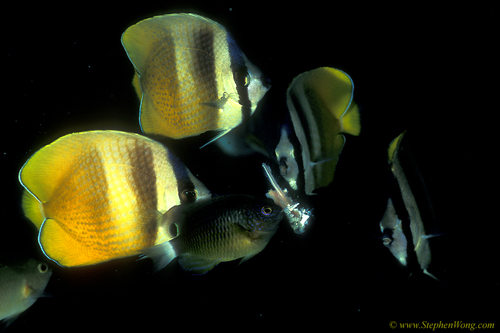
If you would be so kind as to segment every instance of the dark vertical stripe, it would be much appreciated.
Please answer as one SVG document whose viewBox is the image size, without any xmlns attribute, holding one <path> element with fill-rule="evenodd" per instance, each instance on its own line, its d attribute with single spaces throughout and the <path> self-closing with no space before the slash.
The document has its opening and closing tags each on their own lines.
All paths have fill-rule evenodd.
<svg viewBox="0 0 500 333">
<path fill-rule="evenodd" d="M 192 46 L 193 66 L 192 68 L 193 76 L 200 79 L 196 84 L 202 84 L 204 88 L 209 89 L 210 93 L 217 97 L 216 80 L 216 74 L 214 48 L 214 36 L 213 29 L 207 25 L 198 30 L 193 32 L 194 45 Z"/>
<path fill-rule="evenodd" d="M 244 79 L 248 74 L 248 69 L 245 62 L 245 58 L 240 48 L 239 48 L 231 34 L 227 31 L 227 39 L 228 47 L 230 55 L 231 63 L 231 69 L 233 74 L 233 78 L 236 85 L 237 92 L 239 97 L 238 103 L 242 106 L 242 118 L 244 122 L 250 116 L 252 104 L 251 103 L 248 92 L 248 85 L 242 84 L 244 83 Z"/>
<path fill-rule="evenodd" d="M 392 194 L 393 199 L 394 198 L 396 213 L 401 220 L 403 233 L 407 241 L 407 266 L 412 270 L 420 270 L 418 260 L 418 256 L 414 248 L 413 237 L 411 226 L 412 223 L 416 223 L 418 221 L 412 221 L 413 214 L 411 210 L 408 209 L 408 203 L 405 199 L 405 195 L 404 191 L 411 191 L 407 181 L 405 173 L 401 166 L 399 159 L 399 154 L 401 151 L 401 142 L 400 140 L 396 148 L 391 166 L 391 169 L 398 187 Z M 402 186 L 402 184 L 406 184 L 406 186 Z"/>
<path fill-rule="evenodd" d="M 297 95 L 297 93 L 294 89 L 290 89 L 288 93 L 288 95 L 290 99 L 297 115 L 299 119 L 299 122 L 304 132 L 305 137 L 307 142 L 308 148 L 311 148 L 311 144 L 312 138 L 310 130 L 310 128 L 308 120 L 304 113 L 305 111 Z M 294 126 L 294 130 L 297 130 L 296 126 Z"/>
<path fill-rule="evenodd" d="M 182 204 L 184 202 L 182 193 L 187 190 L 194 190 L 195 187 L 189 176 L 188 170 L 184 164 L 172 153 L 168 149 L 167 151 L 168 159 L 173 169 L 177 182 L 178 194 Z"/>
<path fill-rule="evenodd" d="M 134 192 L 137 201 L 141 211 L 139 216 L 150 216 L 149 221 L 141 221 L 140 226 L 142 228 L 141 233 L 145 237 L 144 240 L 148 246 L 153 246 L 156 239 L 158 224 L 156 223 L 155 214 L 147 214 L 151 211 L 155 212 L 158 208 L 158 204 L 154 154 L 150 146 L 136 139 L 134 146 L 127 146 L 130 160 L 130 164 L 132 168 L 132 177 Z"/>
<path fill-rule="evenodd" d="M 154 156 L 151 147 L 136 140 L 134 147 L 128 147 L 132 171 L 133 187 L 134 187 L 138 202 L 141 208 L 148 209 L 157 209 L 157 198 L 156 177 L 154 160 Z"/>
<path fill-rule="evenodd" d="M 194 77 L 196 78 L 194 84 L 202 86 L 198 90 L 208 97 L 204 103 L 210 103 L 204 105 L 209 105 L 221 97 L 217 95 L 217 85 L 215 56 L 214 43 L 214 35 L 213 26 L 209 25 L 203 25 L 200 29 L 193 32 L 194 44 L 192 49 L 193 65 L 191 69 Z M 218 128 L 219 114 L 217 107 L 212 109 L 211 116 L 204 119 L 206 121 L 209 128 Z"/>
</svg>

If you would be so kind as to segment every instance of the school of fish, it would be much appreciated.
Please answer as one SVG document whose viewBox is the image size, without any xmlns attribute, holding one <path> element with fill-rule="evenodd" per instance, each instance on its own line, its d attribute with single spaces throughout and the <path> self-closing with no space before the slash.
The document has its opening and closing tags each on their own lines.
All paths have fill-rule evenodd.
<svg viewBox="0 0 500 333">
<path fill-rule="evenodd" d="M 245 56 L 230 33 L 218 23 L 199 15 L 182 13 L 157 16 L 140 21 L 126 29 L 120 40 L 135 71 L 132 84 L 140 100 L 139 121 L 144 135 L 108 130 L 82 132 L 65 135 L 35 152 L 20 169 L 18 178 L 23 190 L 21 201 L 25 216 L 37 227 L 39 248 L 50 263 L 65 267 L 86 266 L 131 256 L 152 259 L 159 270 L 175 259 L 182 269 L 193 274 L 205 274 L 220 263 L 240 259 L 242 263 L 263 251 L 276 232 L 281 220 L 285 219 L 297 234 L 305 233 L 315 210 L 302 202 L 309 196 L 318 195 L 318 189 L 331 186 L 347 135 L 358 136 L 361 130 L 359 109 L 353 98 L 355 84 L 348 74 L 335 68 L 320 67 L 298 75 L 289 85 L 282 108 L 286 110 L 275 126 L 277 140 L 268 140 L 264 134 L 249 128 L 240 141 L 268 158 L 262 170 L 255 170 L 255 177 L 266 177 L 270 184 L 270 190 L 259 197 L 245 193 L 233 195 L 215 195 L 197 178 L 160 138 L 179 140 L 209 133 L 208 138 L 201 147 L 218 141 L 223 149 L 224 136 L 253 116 L 263 97 L 271 87 L 270 80 Z M 436 278 L 427 271 L 430 261 L 429 235 L 425 232 L 419 210 L 401 164 L 403 133 L 389 145 L 389 163 L 400 190 L 388 198 L 387 209 L 380 223 L 384 244 L 402 265 L 408 265 L 408 251 L 415 251 L 418 266 L 426 275 Z M 11 264 L 0 262 L 0 319 L 9 323 L 42 296 L 51 276 L 50 265 L 32 258 Z"/>
</svg>

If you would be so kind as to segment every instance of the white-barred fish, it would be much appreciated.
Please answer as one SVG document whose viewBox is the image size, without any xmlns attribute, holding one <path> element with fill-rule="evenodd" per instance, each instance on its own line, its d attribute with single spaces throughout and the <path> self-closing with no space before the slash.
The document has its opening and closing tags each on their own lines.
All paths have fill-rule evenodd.
<svg viewBox="0 0 500 333">
<path fill-rule="evenodd" d="M 403 149 L 405 131 L 390 143 L 388 150 L 388 158 L 390 165 L 391 171 L 397 181 L 400 193 L 392 194 L 396 198 L 401 197 L 402 205 L 406 211 L 403 215 L 405 217 L 400 219 L 391 199 L 389 199 L 386 211 L 380 225 L 381 230 L 385 235 L 383 239 L 384 244 L 390 249 L 392 254 L 404 265 L 408 265 L 409 252 L 413 251 L 416 256 L 418 265 L 423 272 L 429 276 L 437 280 L 435 276 L 429 273 L 427 269 L 431 261 L 431 252 L 428 238 L 435 236 L 426 233 L 420 209 L 401 162 L 401 154 L 408 155 L 408 148 Z M 387 230 L 391 231 L 393 235 L 387 235 Z M 425 187 L 425 183 L 420 185 Z M 408 246 L 408 244 L 413 244 L 413 246 Z M 403 220 L 407 220 L 406 224 Z"/>
<path fill-rule="evenodd" d="M 345 142 L 345 138 L 342 132 L 357 136 L 360 132 L 360 123 L 358 107 L 353 100 L 354 85 L 350 77 L 345 73 L 334 68 L 322 67 L 299 75 L 292 82 L 287 91 L 287 104 L 293 128 L 285 125 L 281 127 L 280 140 L 275 150 L 276 157 L 280 165 L 280 173 L 287 181 L 292 189 L 302 191 L 309 195 L 313 195 L 316 189 L 328 186 L 333 180 L 336 165 Z M 301 148 L 294 146 L 290 137 L 296 135 Z M 299 163 L 296 154 L 301 154 L 302 164 Z"/>
<path fill-rule="evenodd" d="M 167 230 L 157 220 L 156 213 L 164 213 L 174 206 L 211 197 L 210 193 L 172 153 L 159 143 L 137 134 L 114 131 L 92 131 L 66 135 L 37 151 L 20 170 L 19 179 L 25 190 L 22 203 L 25 214 L 39 229 L 38 241 L 43 253 L 50 259 L 62 266 L 76 266 L 89 265 L 136 254 L 141 250 L 172 239 Z"/>
<path fill-rule="evenodd" d="M 193 14 L 169 14 L 146 19 L 128 28 L 122 35 L 122 43 L 136 71 L 133 83 L 141 102 L 140 111 L 140 124 L 144 133 L 160 135 L 176 139 L 195 136 L 208 131 L 217 131 L 216 136 L 210 142 L 225 134 L 253 114 L 259 102 L 269 88 L 268 80 L 264 78 L 260 70 L 250 62 L 238 46 L 229 32 L 221 25 L 207 18 Z"/>
</svg>

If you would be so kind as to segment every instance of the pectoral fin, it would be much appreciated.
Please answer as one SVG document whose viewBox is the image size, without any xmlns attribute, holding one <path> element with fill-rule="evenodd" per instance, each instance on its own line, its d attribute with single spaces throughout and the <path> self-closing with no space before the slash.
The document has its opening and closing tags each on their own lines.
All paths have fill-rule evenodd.
<svg viewBox="0 0 500 333">
<path fill-rule="evenodd" d="M 159 271 L 165 267 L 176 257 L 176 253 L 171 243 L 169 242 L 165 242 L 160 244 L 159 244 L 150 248 L 143 250 L 143 255 L 141 259 L 147 258 L 151 258 L 153 261 L 155 266 L 155 270 Z"/>
<path fill-rule="evenodd" d="M 211 143 L 212 143 L 228 133 L 231 129 L 226 130 L 220 131 L 219 131 L 217 135 L 209 141 L 201 146 L 200 149 L 204 148 L 206 146 Z"/>
</svg>

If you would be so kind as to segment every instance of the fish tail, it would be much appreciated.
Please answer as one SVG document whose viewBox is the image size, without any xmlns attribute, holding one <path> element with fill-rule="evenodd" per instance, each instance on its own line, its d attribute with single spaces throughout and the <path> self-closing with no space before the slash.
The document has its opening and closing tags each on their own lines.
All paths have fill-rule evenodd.
<svg viewBox="0 0 500 333">
<path fill-rule="evenodd" d="M 22 197 L 22 207 L 25 214 L 39 230 L 45 218 L 42 204 L 38 201 L 36 197 L 26 190 L 24 190 Z"/>
<path fill-rule="evenodd" d="M 359 108 L 355 103 L 352 103 L 347 111 L 341 119 L 342 128 L 342 132 L 356 136 L 360 135 L 361 128 Z"/>
</svg>

